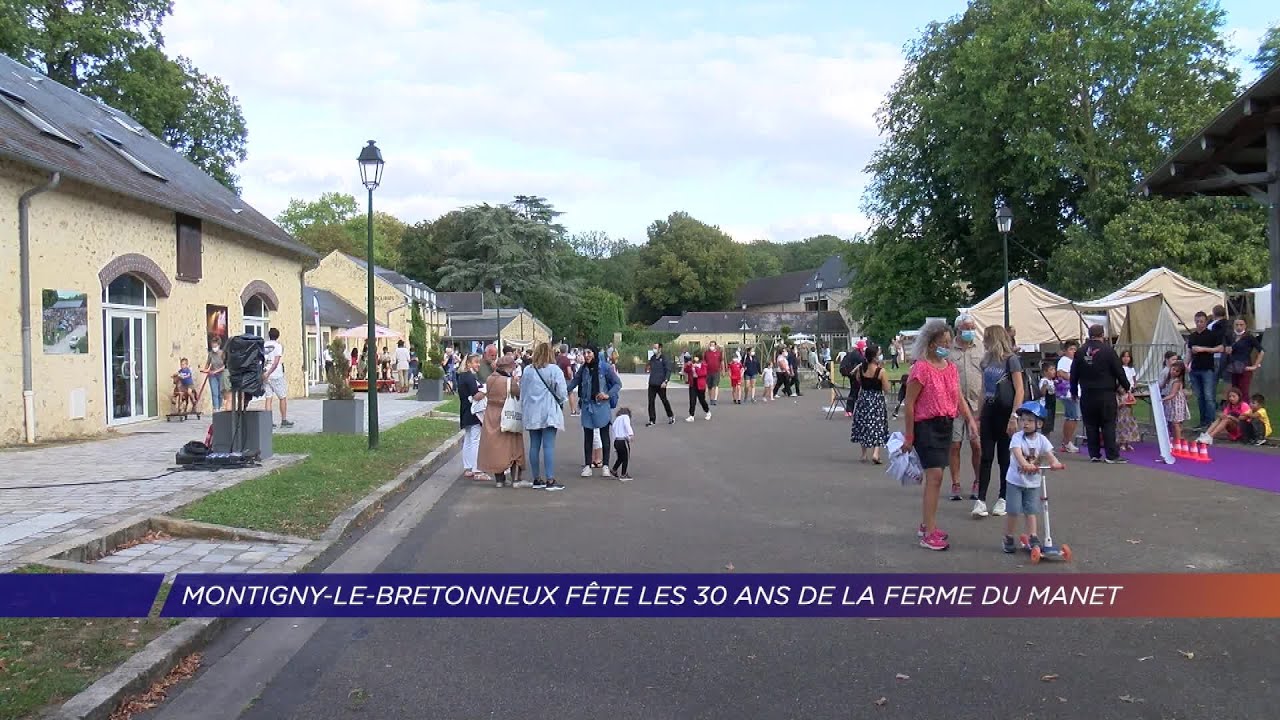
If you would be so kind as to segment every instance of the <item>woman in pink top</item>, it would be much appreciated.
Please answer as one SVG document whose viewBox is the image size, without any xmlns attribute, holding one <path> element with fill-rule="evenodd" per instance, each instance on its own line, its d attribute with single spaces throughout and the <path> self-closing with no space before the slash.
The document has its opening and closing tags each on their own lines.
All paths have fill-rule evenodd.
<svg viewBox="0 0 1280 720">
<path fill-rule="evenodd" d="M 916 450 L 924 470 L 922 521 L 918 530 L 921 546 L 933 550 L 947 550 L 949 546 L 946 533 L 936 527 L 936 512 L 942 484 L 944 469 L 948 467 L 953 423 L 958 413 L 967 422 L 971 437 L 979 437 L 978 424 L 966 402 L 961 402 L 958 370 L 947 358 L 952 339 L 949 326 L 942 320 L 931 320 L 920 329 L 913 350 L 913 363 L 907 380 L 904 452 Z"/>
</svg>

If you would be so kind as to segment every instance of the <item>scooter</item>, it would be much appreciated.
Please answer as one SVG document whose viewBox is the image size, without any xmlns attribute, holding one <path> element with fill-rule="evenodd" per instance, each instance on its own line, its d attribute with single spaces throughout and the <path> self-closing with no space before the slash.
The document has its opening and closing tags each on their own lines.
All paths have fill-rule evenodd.
<svg viewBox="0 0 1280 720">
<path fill-rule="evenodd" d="M 1044 540 L 1040 547 L 1030 547 L 1028 535 L 1020 535 L 1019 540 L 1020 548 L 1025 551 L 1029 551 L 1032 564 L 1039 563 L 1041 559 L 1052 559 L 1070 562 L 1072 558 L 1072 552 L 1069 546 L 1065 544 L 1058 545 L 1054 543 L 1051 533 L 1049 505 L 1049 496 L 1047 482 L 1048 471 L 1053 469 L 1049 466 L 1039 466 L 1043 507 Z"/>
</svg>

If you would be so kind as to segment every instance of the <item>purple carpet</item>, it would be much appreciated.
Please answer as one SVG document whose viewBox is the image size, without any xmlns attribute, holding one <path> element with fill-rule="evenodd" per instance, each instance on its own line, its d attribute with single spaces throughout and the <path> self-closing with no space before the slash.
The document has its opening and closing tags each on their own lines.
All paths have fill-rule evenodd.
<svg viewBox="0 0 1280 720">
<path fill-rule="evenodd" d="M 1220 445 L 1210 446 L 1211 463 L 1202 463 L 1176 458 L 1174 465 L 1166 465 L 1159 459 L 1157 447 L 1154 443 L 1147 442 L 1136 445 L 1134 451 L 1123 454 L 1133 464 L 1187 476 L 1210 480 L 1232 485 L 1280 493 L 1280 471 L 1277 467 L 1280 456 L 1271 450 L 1261 449 L 1254 451 Z"/>
</svg>

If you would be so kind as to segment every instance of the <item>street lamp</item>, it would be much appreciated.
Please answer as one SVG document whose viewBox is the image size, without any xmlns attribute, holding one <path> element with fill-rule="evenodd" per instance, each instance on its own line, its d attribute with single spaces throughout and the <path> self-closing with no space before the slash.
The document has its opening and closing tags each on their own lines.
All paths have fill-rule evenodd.
<svg viewBox="0 0 1280 720">
<path fill-rule="evenodd" d="M 367 301 L 366 317 L 367 321 L 367 360 L 368 446 L 370 450 L 377 449 L 379 432 L 378 428 L 376 326 L 374 287 L 373 192 L 379 186 L 385 162 L 374 140 L 370 140 L 360 153 L 358 158 L 361 180 L 368 193 L 367 210 L 367 245 L 366 249 Z"/>
<path fill-rule="evenodd" d="M 494 286 L 496 301 L 496 324 L 497 348 L 499 356 L 503 354 L 503 350 L 501 342 L 501 293 L 502 285 L 501 280 L 494 280 Z"/>
<path fill-rule="evenodd" d="M 744 302 L 741 306 L 742 314 L 741 321 L 742 341 L 742 351 L 745 357 L 746 349 L 746 334 L 748 326 L 745 316 L 747 306 Z"/>
<path fill-rule="evenodd" d="M 815 337 L 815 351 L 820 352 L 821 334 L 822 310 L 822 293 L 824 286 L 824 280 L 820 274 L 815 280 L 815 284 L 818 293 L 818 297 L 816 305 L 817 309 L 817 317 Z"/>
<path fill-rule="evenodd" d="M 1013 223 L 1013 212 L 1007 205 L 1002 203 L 996 214 L 997 229 L 1001 233 L 1003 240 L 1004 286 L 1004 325 L 1007 329 L 1010 325 L 1009 286 L 1009 260 L 1008 239 Z"/>
</svg>

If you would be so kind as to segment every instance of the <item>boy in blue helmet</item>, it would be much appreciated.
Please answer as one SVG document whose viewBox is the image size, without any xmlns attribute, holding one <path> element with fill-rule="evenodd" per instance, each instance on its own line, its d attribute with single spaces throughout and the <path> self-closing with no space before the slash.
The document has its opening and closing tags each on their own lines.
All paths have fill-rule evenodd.
<svg viewBox="0 0 1280 720">
<path fill-rule="evenodd" d="M 1045 409 L 1039 402 L 1031 401 L 1022 404 L 1016 411 L 1021 427 L 1020 431 L 1014 434 L 1010 441 L 1012 460 L 1007 476 L 1006 508 L 1007 512 L 1003 549 L 1005 553 L 1014 553 L 1017 549 L 1014 538 L 1018 516 L 1023 516 L 1030 547 L 1040 546 L 1041 542 L 1037 535 L 1038 516 L 1042 510 L 1040 466 L 1048 465 L 1055 470 L 1062 470 L 1064 466 L 1055 455 L 1052 441 L 1039 430 L 1046 416 Z"/>
</svg>

